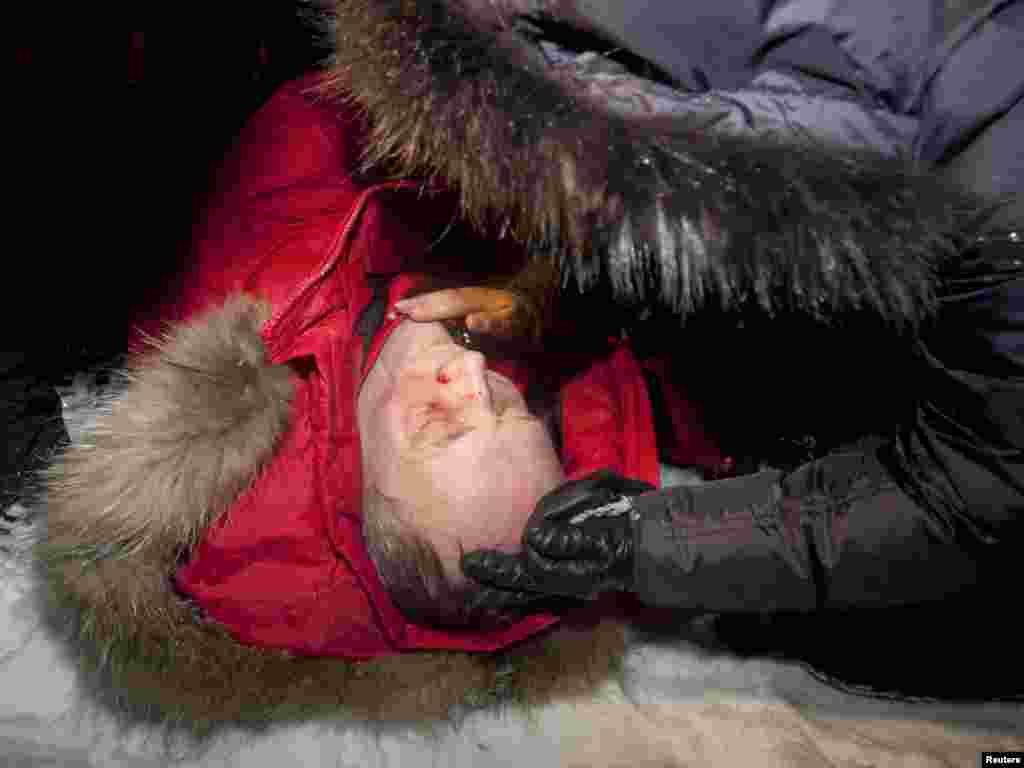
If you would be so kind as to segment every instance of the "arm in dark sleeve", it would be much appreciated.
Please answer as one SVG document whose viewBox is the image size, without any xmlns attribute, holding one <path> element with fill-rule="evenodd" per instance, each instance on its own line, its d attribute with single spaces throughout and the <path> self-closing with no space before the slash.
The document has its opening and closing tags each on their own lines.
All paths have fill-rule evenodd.
<svg viewBox="0 0 1024 768">
<path fill-rule="evenodd" d="M 861 462 L 856 453 L 831 455 L 795 470 L 775 493 L 761 492 L 742 508 L 702 503 L 693 490 L 674 489 L 661 501 L 652 496 L 635 527 L 637 592 L 648 602 L 716 611 L 781 611 L 850 606 L 878 607 L 939 600 L 983 583 L 1004 584 L 1024 540 L 1024 234 L 1013 231 L 981 241 L 965 253 L 945 281 L 937 319 L 919 340 L 913 386 L 918 390 L 912 416 L 894 437 L 882 442 L 884 465 L 870 451 L 852 474 L 847 464 Z M 865 491 L 847 481 L 863 471 Z"/>
<path fill-rule="evenodd" d="M 717 509 L 685 487 L 640 498 L 640 518 L 635 525 L 635 592 L 645 603 L 716 612 L 809 611 L 826 608 L 895 605 L 941 599 L 975 583 L 979 576 L 978 556 L 948 532 L 941 530 L 916 502 L 891 482 L 867 480 L 870 490 L 854 489 L 840 492 L 829 486 L 830 469 L 822 462 L 861 461 L 851 453 L 805 465 L 743 508 Z M 744 482 L 744 477 L 724 482 Z"/>
</svg>

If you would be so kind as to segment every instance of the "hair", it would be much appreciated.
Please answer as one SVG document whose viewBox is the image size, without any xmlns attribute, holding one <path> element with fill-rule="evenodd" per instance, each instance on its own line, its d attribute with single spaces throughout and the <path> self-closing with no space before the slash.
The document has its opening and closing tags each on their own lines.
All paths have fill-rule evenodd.
<svg viewBox="0 0 1024 768">
<path fill-rule="evenodd" d="M 506 626 L 517 619 L 519 615 L 480 606 L 478 598 L 483 587 L 469 578 L 457 584 L 449 578 L 435 549 L 413 526 L 401 519 L 393 502 L 369 486 L 363 493 L 363 534 L 368 553 L 382 582 L 400 611 L 408 618 L 421 625 L 443 628 L 495 629 Z"/>
</svg>

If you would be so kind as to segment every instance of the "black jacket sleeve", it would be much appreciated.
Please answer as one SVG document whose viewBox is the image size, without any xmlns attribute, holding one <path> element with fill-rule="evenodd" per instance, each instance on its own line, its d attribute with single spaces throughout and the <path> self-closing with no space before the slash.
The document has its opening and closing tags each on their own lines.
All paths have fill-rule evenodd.
<svg viewBox="0 0 1024 768">
<path fill-rule="evenodd" d="M 855 452 L 833 454 L 797 469 L 772 490 L 750 496 L 741 508 L 709 504 L 695 490 L 675 489 L 644 499 L 634 528 L 637 592 L 646 602 L 713 611 L 797 611 L 858 606 L 878 607 L 940 600 L 978 585 L 981 580 L 1009 572 L 1010 554 L 1024 544 L 1024 313 L 1024 245 L 1019 234 L 985 240 L 963 258 L 947 282 L 937 322 L 919 339 L 915 380 L 919 393 L 912 418 L 896 434 Z"/>
<path fill-rule="evenodd" d="M 892 485 L 864 498 L 840 504 L 823 497 L 785 498 L 747 509 L 685 510 L 685 505 L 647 501 L 635 529 L 635 591 L 640 599 L 650 604 L 716 612 L 784 612 L 871 605 L 876 606 L 924 602 L 956 594 L 979 579 L 979 562 L 975 554 L 941 533 L 914 500 Z"/>
</svg>

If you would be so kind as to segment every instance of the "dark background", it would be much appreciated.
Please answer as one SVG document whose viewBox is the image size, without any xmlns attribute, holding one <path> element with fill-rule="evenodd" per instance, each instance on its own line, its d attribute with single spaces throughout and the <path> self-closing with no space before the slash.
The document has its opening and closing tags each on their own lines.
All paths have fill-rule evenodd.
<svg viewBox="0 0 1024 768">
<path fill-rule="evenodd" d="M 13 48 L 5 121 L 13 128 L 6 173 L 13 210 L 5 262 L 4 360 L 29 356 L 35 367 L 75 369 L 81 356 L 98 357 L 122 349 L 133 313 L 150 303 L 187 253 L 192 222 L 201 213 L 213 170 L 245 120 L 283 80 L 298 75 L 324 57 L 326 37 L 298 3 L 227 4 L 194 18 L 158 19 L 157 31 L 72 31 L 48 32 L 43 9 L 20 21 L 21 37 Z"/>
<path fill-rule="evenodd" d="M 15 40 L 7 50 L 8 86 L 3 94 L 8 143 L 0 176 L 7 188 L 0 315 L 0 535 L 17 513 L 12 502 L 32 500 L 36 474 L 65 437 L 57 388 L 76 372 L 114 362 L 124 352 L 133 318 L 156 300 L 187 259 L 193 221 L 202 214 L 212 175 L 246 118 L 284 81 L 316 65 L 326 55 L 327 33 L 302 2 L 291 0 L 264 4 L 227 2 L 188 18 L 183 8 L 146 19 L 122 18 L 133 31 L 92 18 L 75 18 L 44 4 L 20 7 L 7 18 Z"/>
</svg>

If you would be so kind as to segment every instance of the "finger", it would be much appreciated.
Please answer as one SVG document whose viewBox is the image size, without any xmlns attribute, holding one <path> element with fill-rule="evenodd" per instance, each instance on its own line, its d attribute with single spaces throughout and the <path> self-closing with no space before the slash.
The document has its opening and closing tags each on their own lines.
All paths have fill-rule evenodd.
<svg viewBox="0 0 1024 768">
<path fill-rule="evenodd" d="M 528 550 L 525 555 L 530 561 L 530 567 L 538 574 L 543 575 L 540 581 L 528 571 L 526 562 L 520 557 L 492 551 L 475 551 L 462 556 L 461 563 L 464 574 L 481 584 L 483 588 L 525 595 L 532 594 L 539 598 L 552 597 L 577 599 L 592 592 L 594 583 L 602 578 L 607 569 L 606 565 L 580 561 L 550 562 Z"/>
<path fill-rule="evenodd" d="M 537 584 L 543 584 L 544 591 L 554 595 L 571 596 L 581 596 L 589 594 L 602 582 L 609 572 L 610 566 L 607 561 L 586 559 L 562 560 L 549 559 L 532 550 L 527 550 L 526 555 L 530 569 L 538 573 Z"/>
<path fill-rule="evenodd" d="M 521 334 L 523 329 L 521 320 L 515 306 L 513 305 L 503 309 L 478 312 L 468 315 L 466 321 L 467 329 L 473 332 L 503 337 L 513 337 Z"/>
<path fill-rule="evenodd" d="M 618 559 L 628 554 L 630 538 L 612 530 L 588 533 L 576 528 L 566 529 L 536 529 L 528 531 L 526 536 L 527 546 L 526 551 L 531 561 L 545 572 L 554 572 L 563 567 L 570 567 L 571 562 L 592 564 L 599 569 L 606 568 Z"/>
<path fill-rule="evenodd" d="M 476 312 L 488 312 L 501 310 L 514 303 L 514 299 L 508 292 L 496 289 L 471 286 L 467 287 L 440 290 L 396 302 L 395 309 L 414 320 L 422 322 L 461 318 Z"/>
<path fill-rule="evenodd" d="M 470 331 L 476 333 L 482 333 L 484 334 L 492 332 L 493 323 L 489 314 L 484 312 L 477 312 L 467 316 L 466 321 L 466 328 Z"/>
<path fill-rule="evenodd" d="M 486 608 L 492 610 L 526 612 L 532 607 L 539 607 L 550 601 L 550 597 L 543 594 L 499 589 L 487 586 L 483 586 L 469 597 L 469 607 L 470 611 Z"/>
<path fill-rule="evenodd" d="M 464 574 L 471 579 L 485 585 L 507 590 L 529 591 L 534 585 L 521 560 L 518 556 L 491 550 L 477 550 L 463 555 L 460 560 L 460 565 Z"/>
<path fill-rule="evenodd" d="M 635 496 L 654 490 L 654 486 L 645 482 L 621 476 L 609 470 L 599 470 L 580 479 L 567 483 L 545 495 L 538 503 L 531 524 L 535 524 L 540 519 L 551 522 L 562 521 L 585 510 L 599 507 L 617 500 L 623 496 Z"/>
<path fill-rule="evenodd" d="M 577 513 L 584 507 L 599 506 L 611 500 L 612 495 L 603 489 L 602 484 L 614 475 L 609 470 L 600 470 L 583 478 L 564 484 L 543 496 L 536 506 L 537 516 L 547 520 L 553 520 Z"/>
<path fill-rule="evenodd" d="M 544 557 L 558 560 L 583 558 L 597 555 L 596 545 L 586 533 L 579 527 L 566 527 L 554 525 L 544 525 L 534 528 L 527 528 L 525 538 L 527 546 Z"/>
</svg>

